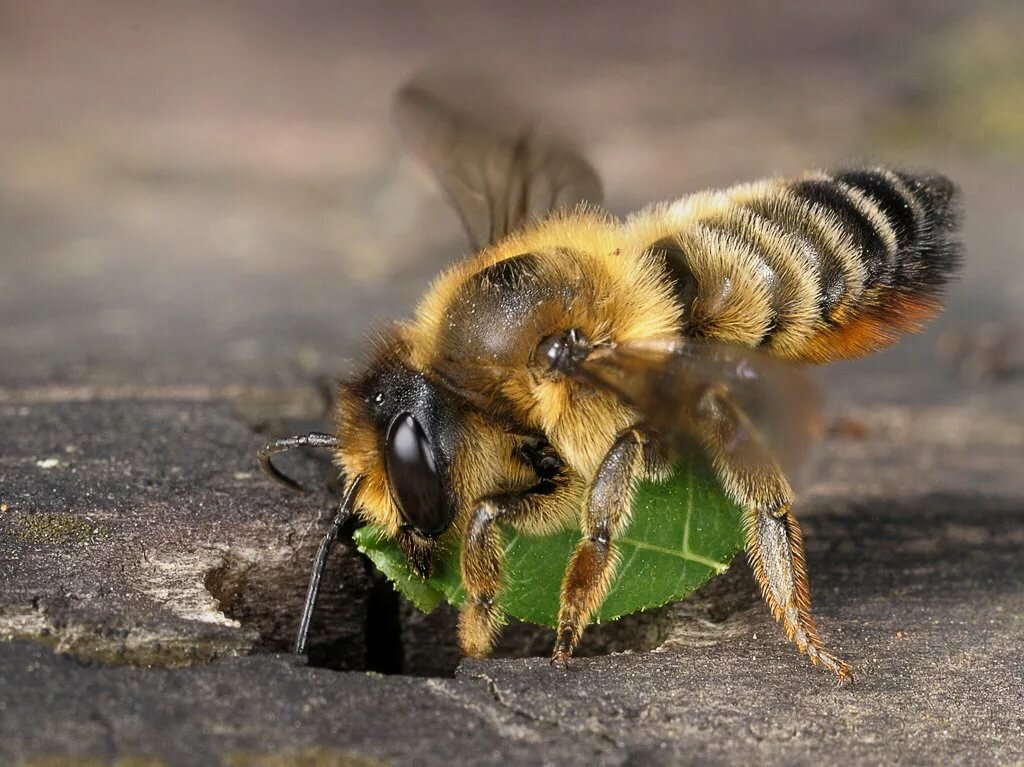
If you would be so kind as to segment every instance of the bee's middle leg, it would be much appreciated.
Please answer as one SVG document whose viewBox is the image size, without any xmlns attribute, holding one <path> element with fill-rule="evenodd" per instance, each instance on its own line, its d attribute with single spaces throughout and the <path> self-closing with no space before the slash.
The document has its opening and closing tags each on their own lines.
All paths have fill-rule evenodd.
<svg viewBox="0 0 1024 767">
<path fill-rule="evenodd" d="M 572 654 L 586 626 L 603 601 L 614 576 L 617 563 L 615 538 L 626 529 L 631 518 L 633 498 L 638 481 L 649 475 L 657 461 L 651 454 L 649 438 L 635 427 L 622 431 L 603 460 L 591 487 L 582 520 L 583 537 L 575 549 L 563 580 L 556 641 L 552 659 L 552 664 L 565 665 Z"/>
</svg>

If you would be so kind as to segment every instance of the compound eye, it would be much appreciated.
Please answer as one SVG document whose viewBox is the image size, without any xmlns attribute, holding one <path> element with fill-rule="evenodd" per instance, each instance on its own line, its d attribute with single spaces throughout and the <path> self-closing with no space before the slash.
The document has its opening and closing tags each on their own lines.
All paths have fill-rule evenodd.
<svg viewBox="0 0 1024 767">
<path fill-rule="evenodd" d="M 428 437 L 416 419 L 410 413 L 403 413 L 396 417 L 389 428 L 385 453 L 385 465 L 392 493 L 405 521 L 419 532 L 428 535 L 436 535 L 445 530 L 450 521 L 444 490 Z"/>
</svg>

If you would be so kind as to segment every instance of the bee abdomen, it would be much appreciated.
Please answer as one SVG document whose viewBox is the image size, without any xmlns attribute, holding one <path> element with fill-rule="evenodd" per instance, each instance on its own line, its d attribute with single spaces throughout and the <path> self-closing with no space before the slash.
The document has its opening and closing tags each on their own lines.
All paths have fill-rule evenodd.
<svg viewBox="0 0 1024 767">
<path fill-rule="evenodd" d="M 918 329 L 940 310 L 942 291 L 960 262 L 961 248 L 955 237 L 957 225 L 956 189 L 944 176 L 911 174 L 884 168 L 843 170 L 791 183 L 791 193 L 811 203 L 817 213 L 825 215 L 848 239 L 841 258 L 860 260 L 863 278 L 861 284 L 848 286 L 855 299 L 835 307 L 824 306 L 821 327 L 799 356 L 812 362 L 861 356 L 892 343 L 902 332 Z"/>
<path fill-rule="evenodd" d="M 942 176 L 906 174 L 880 167 L 815 173 L 798 180 L 774 180 L 736 187 L 722 192 L 698 194 L 634 220 L 637 232 L 662 233 L 649 247 L 670 281 L 685 319 L 684 331 L 695 338 L 763 347 L 775 355 L 809 362 L 860 356 L 888 344 L 903 331 L 917 328 L 938 311 L 942 290 L 959 261 L 960 249 L 954 238 L 956 223 L 954 186 Z"/>
</svg>

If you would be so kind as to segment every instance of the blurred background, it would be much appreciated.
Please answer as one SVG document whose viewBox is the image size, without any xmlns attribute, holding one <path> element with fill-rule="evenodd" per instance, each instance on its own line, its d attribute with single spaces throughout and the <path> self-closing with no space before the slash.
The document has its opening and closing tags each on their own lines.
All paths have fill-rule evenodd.
<svg viewBox="0 0 1024 767">
<path fill-rule="evenodd" d="M 963 187 L 968 258 L 962 281 L 950 291 L 949 311 L 927 335 L 858 365 L 854 374 L 842 365 L 825 374 L 865 397 L 890 397 L 889 378 L 912 370 L 924 396 L 943 396 L 957 376 L 922 376 L 935 365 L 937 348 L 976 381 L 1013 368 L 1014 328 L 1024 314 L 1024 13 L 1019 2 L 710 3 L 382 2 L 199 2 L 0 0 L 0 386 L 22 390 L 57 385 L 97 387 L 276 386 L 299 384 L 345 371 L 366 332 L 379 320 L 405 314 L 437 269 L 466 250 L 457 220 L 425 174 L 402 152 L 391 123 L 391 96 L 404 81 L 426 67 L 486 73 L 563 134 L 574 137 L 605 178 L 609 206 L 616 213 L 706 187 L 865 159 L 941 170 Z M 995 350 L 978 361 L 970 350 L 978 345 Z"/>
</svg>

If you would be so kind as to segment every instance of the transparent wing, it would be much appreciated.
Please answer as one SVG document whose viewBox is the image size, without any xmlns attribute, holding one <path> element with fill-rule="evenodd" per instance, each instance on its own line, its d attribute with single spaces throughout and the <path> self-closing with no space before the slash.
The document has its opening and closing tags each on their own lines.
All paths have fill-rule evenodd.
<svg viewBox="0 0 1024 767">
<path fill-rule="evenodd" d="M 651 427 L 678 446 L 691 445 L 707 415 L 703 410 L 704 397 L 712 389 L 722 392 L 739 407 L 787 473 L 795 472 L 806 458 L 822 431 L 821 402 L 817 389 L 807 374 L 798 366 L 743 347 L 702 343 L 678 337 L 594 350 L 581 365 L 580 375 L 594 385 L 611 390 L 642 413 Z M 738 440 L 736 454 L 743 450 Z"/>
<path fill-rule="evenodd" d="M 402 89 L 396 97 L 396 117 L 404 141 L 435 174 L 460 216 L 473 247 L 478 249 L 497 241 L 529 219 L 542 216 L 550 211 L 584 202 L 600 204 L 603 192 L 600 179 L 588 162 L 572 150 L 536 135 L 523 122 L 517 123 L 506 115 L 491 114 L 488 118 L 476 117 L 451 105 L 422 85 L 413 83 Z M 497 119 L 503 119 L 512 125 L 498 126 Z"/>
</svg>

